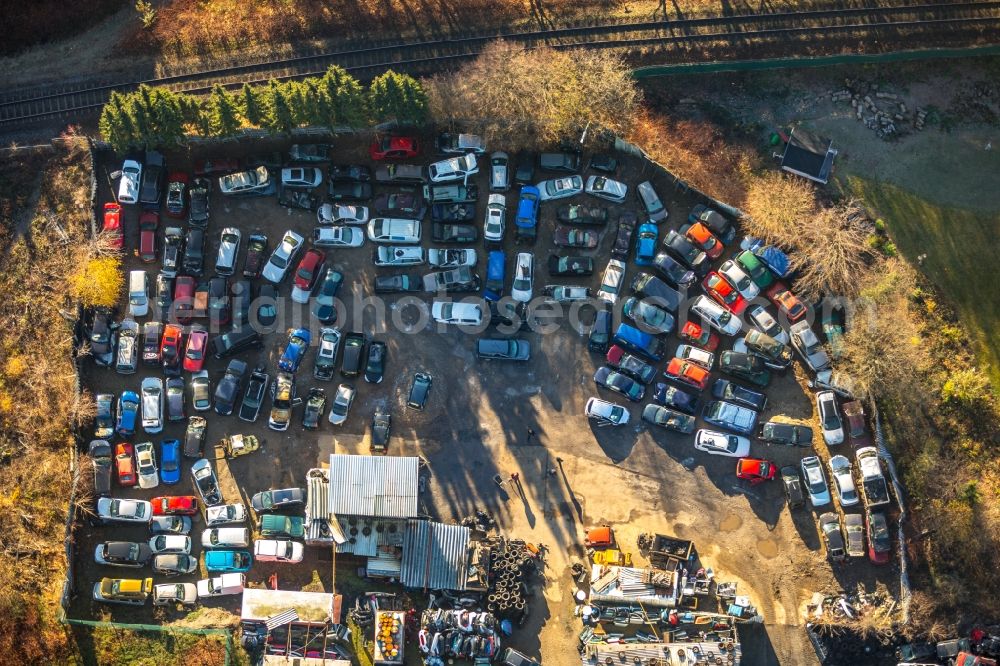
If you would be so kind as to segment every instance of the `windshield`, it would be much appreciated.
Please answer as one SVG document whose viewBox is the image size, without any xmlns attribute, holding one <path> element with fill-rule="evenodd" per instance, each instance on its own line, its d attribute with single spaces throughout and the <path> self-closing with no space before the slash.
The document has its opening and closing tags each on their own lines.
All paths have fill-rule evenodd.
<svg viewBox="0 0 1000 666">
<path fill-rule="evenodd" d="M 733 436 L 728 436 L 726 439 L 727 443 L 726 448 L 730 453 L 735 453 L 738 449 L 739 445 L 739 441 L 737 437 Z"/>
<path fill-rule="evenodd" d="M 270 259 L 271 263 L 279 268 L 285 268 L 287 265 L 287 259 L 275 253 Z"/>
</svg>

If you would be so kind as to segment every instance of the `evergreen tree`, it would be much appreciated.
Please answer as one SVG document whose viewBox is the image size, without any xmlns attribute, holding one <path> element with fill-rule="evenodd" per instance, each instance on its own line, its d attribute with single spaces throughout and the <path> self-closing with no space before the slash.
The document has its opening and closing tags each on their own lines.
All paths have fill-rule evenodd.
<svg viewBox="0 0 1000 666">
<path fill-rule="evenodd" d="M 295 121 L 286 91 L 282 85 L 276 80 L 270 80 L 267 90 L 268 101 L 266 115 L 263 122 L 266 128 L 276 133 L 287 134 L 295 125 Z"/>
<path fill-rule="evenodd" d="M 207 113 L 211 135 L 223 137 L 233 136 L 240 128 L 242 124 L 241 116 L 235 97 L 220 85 L 215 85 L 207 106 Z"/>
<path fill-rule="evenodd" d="M 244 118 L 252 125 L 260 127 L 263 123 L 264 115 L 264 110 L 260 95 L 260 91 L 248 83 L 245 83 L 242 90 L 241 97 L 241 105 Z"/>
<path fill-rule="evenodd" d="M 372 81 L 369 92 L 369 103 L 375 120 L 381 122 L 392 121 L 405 124 L 422 124 L 427 119 L 428 105 L 427 94 L 420 82 L 408 75 L 389 70 Z"/>
<path fill-rule="evenodd" d="M 344 69 L 339 66 L 334 65 L 329 68 L 320 81 L 320 88 L 323 92 L 329 106 L 329 111 L 324 114 L 325 120 L 321 123 L 331 128 L 335 128 L 339 126 L 360 127 L 367 124 L 367 108 L 365 92 L 361 84 Z"/>
<path fill-rule="evenodd" d="M 108 101 L 103 108 L 99 123 L 99 128 L 106 141 L 118 152 L 124 152 L 134 141 L 131 130 L 131 122 L 126 122 L 128 118 L 124 108 L 125 101 L 122 95 L 116 91 L 112 91 Z"/>
</svg>

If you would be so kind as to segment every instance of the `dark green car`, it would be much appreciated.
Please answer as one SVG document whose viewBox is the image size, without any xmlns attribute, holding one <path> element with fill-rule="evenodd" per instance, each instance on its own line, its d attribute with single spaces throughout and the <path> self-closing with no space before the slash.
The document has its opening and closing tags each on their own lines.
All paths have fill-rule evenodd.
<svg viewBox="0 0 1000 666">
<path fill-rule="evenodd" d="M 730 351 L 724 351 L 720 358 L 720 368 L 722 372 L 744 379 L 761 387 L 765 387 L 769 384 L 770 376 L 762 358 L 753 354 Z"/>
<path fill-rule="evenodd" d="M 295 516 L 287 516 L 275 514 L 263 514 L 260 520 L 260 535 L 263 537 L 282 537 L 299 538 L 304 535 L 304 518 Z"/>
<path fill-rule="evenodd" d="M 748 250 L 742 252 L 736 257 L 736 261 L 750 277 L 753 282 L 762 290 L 767 289 L 774 281 L 775 277 L 753 252 Z"/>
</svg>

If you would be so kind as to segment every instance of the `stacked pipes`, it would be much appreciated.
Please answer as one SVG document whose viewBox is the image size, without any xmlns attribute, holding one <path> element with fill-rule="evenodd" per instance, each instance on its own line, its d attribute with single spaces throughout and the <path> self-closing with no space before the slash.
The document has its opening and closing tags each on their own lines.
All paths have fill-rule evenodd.
<svg viewBox="0 0 1000 666">
<path fill-rule="evenodd" d="M 487 598 L 487 609 L 500 617 L 520 620 L 525 616 L 527 606 L 525 578 L 536 569 L 534 557 L 527 549 L 523 543 L 513 542 L 503 542 L 501 546 L 493 551 L 490 564 L 490 589 Z"/>
</svg>

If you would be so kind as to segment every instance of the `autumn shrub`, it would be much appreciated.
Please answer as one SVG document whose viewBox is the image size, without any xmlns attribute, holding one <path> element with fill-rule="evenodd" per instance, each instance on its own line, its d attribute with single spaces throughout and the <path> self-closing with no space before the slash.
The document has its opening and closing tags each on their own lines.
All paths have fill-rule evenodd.
<svg viewBox="0 0 1000 666">
<path fill-rule="evenodd" d="M 741 209 L 746 213 L 745 226 L 748 232 L 767 241 L 785 247 L 795 244 L 796 237 L 802 234 L 819 209 L 814 186 L 807 180 L 777 171 L 769 170 L 747 178 L 746 200 Z"/>
<path fill-rule="evenodd" d="M 944 402 L 967 408 L 973 408 L 984 405 L 994 399 L 988 375 L 975 368 L 969 368 L 953 371 L 944 383 L 941 389 L 941 397 Z"/>
<path fill-rule="evenodd" d="M 120 297 L 124 282 L 121 260 L 117 257 L 109 256 L 89 258 L 82 262 L 77 270 L 68 276 L 73 295 L 87 307 L 112 307 L 116 305 Z"/>
</svg>

